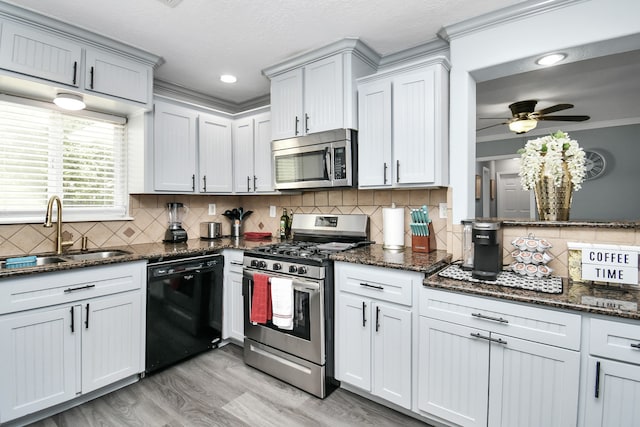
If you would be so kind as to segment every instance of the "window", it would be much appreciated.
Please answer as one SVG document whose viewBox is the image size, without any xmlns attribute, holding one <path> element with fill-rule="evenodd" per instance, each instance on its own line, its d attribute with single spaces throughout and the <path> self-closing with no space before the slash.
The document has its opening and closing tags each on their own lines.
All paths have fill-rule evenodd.
<svg viewBox="0 0 640 427">
<path fill-rule="evenodd" d="M 63 112 L 46 103 L 3 95 L 0 99 L 0 223 L 43 222 L 49 196 L 58 195 L 63 201 L 65 221 L 124 219 L 127 215 L 125 118 L 87 111 L 75 113 Z"/>
</svg>

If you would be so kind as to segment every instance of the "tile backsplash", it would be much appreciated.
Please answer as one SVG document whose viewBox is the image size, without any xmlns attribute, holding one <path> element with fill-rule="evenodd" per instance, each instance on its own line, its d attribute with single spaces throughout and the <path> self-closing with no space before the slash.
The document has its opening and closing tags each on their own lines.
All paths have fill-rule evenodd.
<svg viewBox="0 0 640 427">
<path fill-rule="evenodd" d="M 222 223 L 222 235 L 230 235 L 231 222 L 221 214 L 226 210 L 241 207 L 254 212 L 244 221 L 243 231 L 259 231 L 270 232 L 277 236 L 279 220 L 283 207 L 296 213 L 352 214 L 367 214 L 370 218 L 370 239 L 383 244 L 382 209 L 395 203 L 397 207 L 405 207 L 405 245 L 411 246 L 409 209 L 427 205 L 434 227 L 438 249 L 447 250 L 447 219 L 439 219 L 439 204 L 447 202 L 447 188 L 440 189 L 392 190 L 358 190 L 352 189 L 325 191 L 311 191 L 288 195 L 213 196 L 193 195 L 163 195 L 135 194 L 130 196 L 130 215 L 135 219 L 126 221 L 85 222 L 63 223 L 63 239 L 75 241 L 73 249 L 79 249 L 82 235 L 88 236 L 89 248 L 116 246 L 140 243 L 160 242 L 167 227 L 167 217 L 166 202 L 182 202 L 187 208 L 183 225 L 190 238 L 199 238 L 201 222 L 216 221 Z M 30 253 L 49 252 L 55 249 L 55 227 L 45 228 L 40 224 L 12 224 L 0 226 L 0 257 Z M 216 203 L 216 215 L 208 215 L 210 203 Z M 269 216 L 269 206 L 276 206 L 275 218 Z"/>
</svg>

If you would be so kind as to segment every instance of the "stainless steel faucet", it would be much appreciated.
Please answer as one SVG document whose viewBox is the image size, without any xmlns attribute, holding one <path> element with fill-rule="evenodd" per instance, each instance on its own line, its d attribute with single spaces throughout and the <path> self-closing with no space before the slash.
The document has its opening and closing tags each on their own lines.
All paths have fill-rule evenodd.
<svg viewBox="0 0 640 427">
<path fill-rule="evenodd" d="M 63 248 L 69 246 L 73 245 L 73 241 L 62 241 L 62 203 L 60 199 L 57 195 L 53 195 L 55 196 L 51 196 L 48 202 L 44 225 L 44 227 L 48 228 L 53 226 L 51 220 L 54 201 L 56 203 L 57 209 L 57 222 L 56 245 L 56 254 L 63 254 Z"/>
</svg>

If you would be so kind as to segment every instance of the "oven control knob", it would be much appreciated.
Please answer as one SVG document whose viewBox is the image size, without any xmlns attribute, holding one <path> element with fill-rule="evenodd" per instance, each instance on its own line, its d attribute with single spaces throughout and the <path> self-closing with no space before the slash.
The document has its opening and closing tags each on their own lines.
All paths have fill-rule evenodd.
<svg viewBox="0 0 640 427">
<path fill-rule="evenodd" d="M 289 272 L 292 273 L 296 273 L 297 271 L 297 266 L 293 265 L 292 264 L 289 268 Z"/>
<path fill-rule="evenodd" d="M 275 271 L 280 270 L 282 269 L 282 265 L 279 263 L 275 263 L 272 265 L 272 269 Z"/>
<path fill-rule="evenodd" d="M 256 260 L 251 260 L 250 265 L 252 267 L 258 267 L 258 261 Z"/>
<path fill-rule="evenodd" d="M 266 261 L 259 261 L 258 264 L 258 268 L 266 268 L 267 266 L 267 265 Z"/>
<path fill-rule="evenodd" d="M 299 273 L 297 274 L 303 274 L 307 273 L 307 268 L 303 266 L 301 266 L 302 267 L 299 267 L 297 272 Z"/>
</svg>

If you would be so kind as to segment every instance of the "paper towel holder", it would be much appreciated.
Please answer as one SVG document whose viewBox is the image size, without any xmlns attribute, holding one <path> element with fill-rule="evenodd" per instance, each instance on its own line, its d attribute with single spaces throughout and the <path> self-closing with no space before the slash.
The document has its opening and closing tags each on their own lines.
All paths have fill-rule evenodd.
<svg viewBox="0 0 640 427">
<path fill-rule="evenodd" d="M 383 241 L 383 250 L 394 251 L 399 251 L 404 250 L 404 208 L 396 208 L 396 204 L 392 202 L 391 208 L 383 208 L 383 232 L 384 236 Z M 398 216 L 395 226 L 398 228 L 393 230 L 393 232 L 398 234 L 391 236 L 390 224 L 388 224 L 386 220 L 391 218 L 385 218 L 388 212 L 389 216 Z"/>
</svg>

